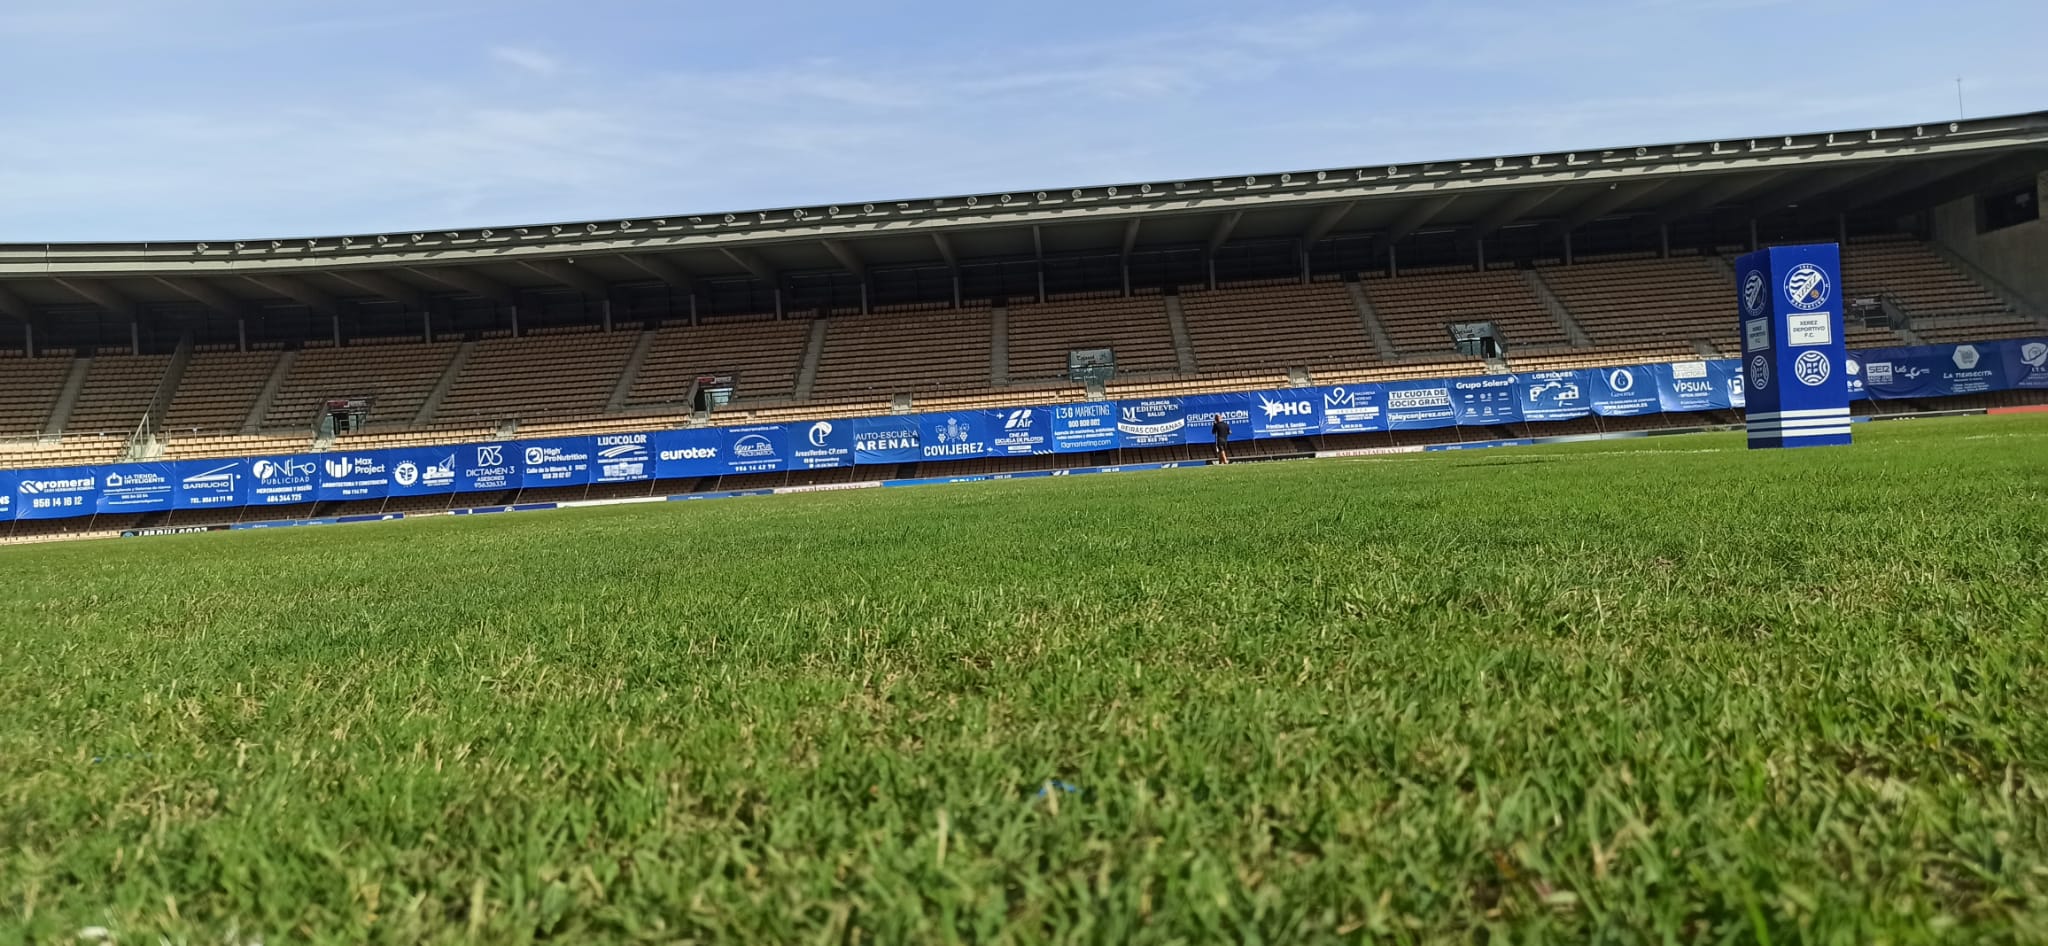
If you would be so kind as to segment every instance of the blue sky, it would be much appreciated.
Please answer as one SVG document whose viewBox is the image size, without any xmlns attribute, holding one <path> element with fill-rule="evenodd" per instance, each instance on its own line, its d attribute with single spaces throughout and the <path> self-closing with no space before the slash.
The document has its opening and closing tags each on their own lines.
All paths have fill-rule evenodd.
<svg viewBox="0 0 2048 946">
<path fill-rule="evenodd" d="M 1959 74 L 1971 115 L 2048 109 L 2048 4 L 2038 0 L 1920 3 L 1831 0 L 1481 0 L 1350 5 L 1131 0 L 1115 3 L 707 3 L 694 0 L 361 0 L 325 4 L 239 0 L 9 0 L 0 18 L 0 241 L 159 240 L 386 232 L 698 212 L 1353 165 L 1909 123 L 1954 117 Z"/>
</svg>

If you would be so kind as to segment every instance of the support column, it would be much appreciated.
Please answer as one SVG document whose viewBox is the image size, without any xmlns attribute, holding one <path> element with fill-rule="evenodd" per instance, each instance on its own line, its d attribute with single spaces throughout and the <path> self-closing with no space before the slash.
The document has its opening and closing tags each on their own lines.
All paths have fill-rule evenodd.
<svg viewBox="0 0 2048 946">
<path fill-rule="evenodd" d="M 1483 273 L 1486 269 L 1486 261 L 1484 247 L 1484 237 L 1475 240 L 1476 271 Z"/>
<path fill-rule="evenodd" d="M 238 347 L 238 351 L 245 353 L 248 351 L 248 347 L 246 327 L 246 318 L 237 318 Z"/>
<path fill-rule="evenodd" d="M 140 336 L 139 321 L 131 321 L 130 325 L 131 345 L 131 354 L 136 355 L 142 354 L 140 347 Z"/>
<path fill-rule="evenodd" d="M 1122 280 L 1122 295 L 1127 298 L 1131 296 L 1131 285 L 1129 269 L 1127 261 L 1120 263 L 1121 278 Z"/>
<path fill-rule="evenodd" d="M 1208 288 L 1212 291 L 1216 290 L 1217 286 L 1216 266 L 1213 256 L 1206 261 L 1207 271 Z"/>
<path fill-rule="evenodd" d="M 1575 256 L 1572 235 L 1570 231 L 1566 231 L 1563 235 L 1564 261 L 1565 265 L 1571 265 L 1575 263 Z"/>
<path fill-rule="evenodd" d="M 431 321 L 431 309 L 423 309 L 421 314 L 423 341 L 429 344 L 433 342 L 433 333 Z"/>
<path fill-rule="evenodd" d="M 339 321 L 338 313 L 331 314 L 332 341 L 336 348 L 341 347 L 341 332 Z"/>
<path fill-rule="evenodd" d="M 1036 277 L 1037 283 L 1037 299 L 1041 304 L 1045 302 L 1047 297 L 1046 291 L 1044 270 L 1042 260 L 1037 269 Z"/>
<path fill-rule="evenodd" d="M 959 309 L 962 304 L 962 290 L 960 278 L 956 270 L 950 277 L 952 293 L 952 305 L 954 309 Z"/>
<path fill-rule="evenodd" d="M 24 322 L 25 342 L 25 356 L 32 358 L 37 356 L 34 326 L 34 322 Z"/>
<path fill-rule="evenodd" d="M 1759 242 L 1757 221 L 1752 217 L 1748 222 L 1749 234 L 1749 251 L 1754 252 L 1759 249 Z"/>
<path fill-rule="evenodd" d="M 1837 222 L 1838 236 L 1837 243 L 1840 245 L 1845 245 L 1849 242 L 1848 235 L 1846 213 L 1842 213 L 1837 215 Z"/>
<path fill-rule="evenodd" d="M 866 315 L 870 314 L 870 302 L 867 284 L 863 278 L 860 288 L 861 315 Z"/>
<path fill-rule="evenodd" d="M 1669 229 L 1669 223 L 1659 223 L 1660 249 L 1660 258 L 1669 258 L 1670 254 Z"/>
<path fill-rule="evenodd" d="M 606 298 L 601 301 L 601 309 L 603 332 L 610 333 L 614 329 L 612 305 L 610 298 Z"/>
<path fill-rule="evenodd" d="M 1388 247 L 1388 274 L 1389 278 L 1393 278 L 1398 277 L 1398 264 L 1396 248 L 1391 243 Z"/>
<path fill-rule="evenodd" d="M 699 319 L 698 313 L 697 298 L 693 289 L 688 296 L 688 310 L 689 324 L 694 327 L 698 325 Z"/>
<path fill-rule="evenodd" d="M 519 308 L 516 303 L 510 307 L 510 324 L 512 336 L 515 338 L 521 337 L 521 328 L 519 318 Z"/>
<path fill-rule="evenodd" d="M 1299 248 L 1299 281 L 1303 286 L 1310 283 L 1310 261 L 1308 249 L 1305 245 Z"/>
<path fill-rule="evenodd" d="M 782 320 L 785 316 L 783 298 L 783 294 L 780 286 L 776 286 L 773 290 L 774 312 L 777 320 Z"/>
</svg>

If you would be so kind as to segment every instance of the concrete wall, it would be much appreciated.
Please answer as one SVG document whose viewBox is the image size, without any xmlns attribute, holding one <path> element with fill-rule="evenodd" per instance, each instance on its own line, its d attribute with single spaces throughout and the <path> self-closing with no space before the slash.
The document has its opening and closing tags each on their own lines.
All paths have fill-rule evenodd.
<svg viewBox="0 0 2048 946">
<path fill-rule="evenodd" d="M 1983 270 L 2028 301 L 2038 310 L 2048 310 L 2048 220 L 2039 219 L 2020 225 L 1982 234 L 1977 232 L 1975 198 L 1967 198 L 1936 207 L 1932 215 L 1934 238 L 1940 243 Z M 2037 208 L 2048 198 L 2048 174 L 2042 174 L 2036 181 Z"/>
</svg>

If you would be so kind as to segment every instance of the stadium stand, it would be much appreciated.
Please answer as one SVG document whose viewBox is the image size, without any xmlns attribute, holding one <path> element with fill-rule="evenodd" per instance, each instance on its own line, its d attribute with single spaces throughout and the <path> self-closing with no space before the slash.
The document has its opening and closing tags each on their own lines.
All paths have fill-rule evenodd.
<svg viewBox="0 0 2048 946">
<path fill-rule="evenodd" d="M 835 316 L 830 319 L 811 394 L 818 399 L 876 397 L 990 387 L 990 309 L 984 306 L 956 310 Z"/>
<path fill-rule="evenodd" d="M 1537 272 L 1596 346 L 1623 349 L 1657 343 L 1707 344 L 1722 354 L 1740 352 L 1736 321 L 1730 308 L 1734 290 L 1732 274 L 1703 257 L 1598 261 L 1539 267 Z"/>
<path fill-rule="evenodd" d="M 991 383 L 991 308 L 829 314 L 810 398 L 796 397 L 813 321 L 754 316 L 656 328 L 624 402 L 613 398 L 641 332 L 549 327 L 516 338 L 501 332 L 467 342 L 360 339 L 340 348 L 313 340 L 294 350 L 195 348 L 173 392 L 161 391 L 172 356 L 101 352 L 78 361 L 65 351 L 0 355 L 8 396 L 0 401 L 0 464 L 26 466 L 104 462 L 118 458 L 152 403 L 162 403 L 167 458 L 255 455 L 308 449 L 321 404 L 330 398 L 368 398 L 367 428 L 344 438 L 361 448 L 486 440 L 516 429 L 524 436 L 648 429 L 691 423 L 685 397 L 699 375 L 731 376 L 737 397 L 714 414 L 716 423 L 767 422 L 1069 401 L 1087 397 L 1082 385 L 1063 380 L 1069 351 L 1108 346 L 1117 352 L 1119 376 L 1104 388 L 1107 397 L 1138 397 L 1483 373 L 1484 363 L 1450 352 L 1447 322 L 1487 319 L 1507 334 L 1511 369 L 1524 371 L 1724 356 L 1740 347 L 1726 309 L 1732 278 L 1725 262 L 1704 256 L 1638 257 L 1543 265 L 1532 272 L 1591 341 L 1577 347 L 1532 288 L 1532 273 L 1510 269 L 1365 274 L 1360 286 L 1398 354 L 1378 352 L 1348 286 L 1335 279 L 1184 288 L 1176 295 L 1073 295 L 1004 306 L 1008 378 Z M 1844 246 L 1845 294 L 1890 300 L 1911 323 L 1907 332 L 1850 323 L 1849 343 L 1860 347 L 2008 338 L 2044 331 L 1924 244 L 1905 237 L 1874 237 Z M 1168 306 L 1179 305 L 1198 372 L 1181 373 Z M 61 431 L 50 429 L 61 391 L 79 363 L 85 375 Z M 467 351 L 437 410 L 420 417 L 466 345 Z M 281 371 L 269 405 L 259 401 Z M 260 407 L 256 433 L 243 430 Z"/>
<path fill-rule="evenodd" d="M 185 369 L 160 425 L 167 433 L 220 435 L 240 432 L 276 367 L 279 355 L 277 350 L 239 352 L 230 346 L 204 350 L 195 350 Z"/>
<path fill-rule="evenodd" d="M 37 436 L 44 433 L 52 410 L 73 367 L 69 352 L 49 353 L 39 358 L 26 358 L 19 352 L 0 353 L 0 390 L 6 393 L 0 397 L 0 440 Z"/>
<path fill-rule="evenodd" d="M 1043 380 L 1066 377 L 1068 354 L 1074 350 L 1107 347 L 1114 349 L 1120 373 L 1145 375 L 1176 373 L 1178 365 L 1163 297 L 1154 293 L 1127 298 L 1116 296 L 1058 296 L 1044 303 L 1028 302 L 1007 306 L 1008 350 L 1008 378 L 1013 381 Z"/>
<path fill-rule="evenodd" d="M 1482 373 L 1483 362 L 1451 352 L 1447 322 L 1490 319 L 1507 335 L 1513 371 L 1717 358 L 1740 348 L 1727 308 L 1733 280 L 1725 260 L 1687 255 L 1663 258 L 1639 255 L 1517 269 L 1412 271 L 1393 278 L 1367 271 L 1358 285 L 1397 352 L 1379 352 L 1350 288 L 1338 279 L 1181 288 L 1177 293 L 1077 294 L 1003 306 L 1008 378 L 991 378 L 992 308 L 827 313 L 809 398 L 797 397 L 814 321 L 743 315 L 655 329 L 624 401 L 615 398 L 641 330 L 604 332 L 593 326 L 540 328 L 522 336 L 488 332 L 467 342 L 361 338 L 341 347 L 309 339 L 300 348 L 239 351 L 218 344 L 194 348 L 173 392 L 161 391 L 173 356 L 105 351 L 76 360 L 69 351 L 1 354 L 0 464 L 26 466 L 103 462 L 119 458 L 152 403 L 161 405 L 167 458 L 252 455 L 308 450 L 322 403 L 336 397 L 371 401 L 365 429 L 342 438 L 360 448 L 533 436 L 660 428 L 692 423 L 685 399 L 698 376 L 723 375 L 735 380 L 735 399 L 714 413 L 713 422 L 731 424 L 1059 402 L 1086 398 L 1084 386 L 1063 379 L 1069 351 L 1108 346 L 1117 352 L 1119 375 L 1103 389 L 1107 397 L 1141 397 Z M 1911 323 L 1905 332 L 1850 323 L 1849 344 L 1867 347 L 2019 337 L 2045 331 L 1921 241 L 1876 235 L 1844 245 L 1845 295 L 1888 299 Z M 1178 306 L 1198 371 L 1182 373 L 1171 327 L 1171 306 Z M 1576 346 L 1535 290 L 1545 286 L 1590 342 Z M 76 364 L 85 374 L 60 432 L 52 415 Z M 445 397 L 429 412 L 429 399 L 446 382 Z"/>
<path fill-rule="evenodd" d="M 776 321 L 770 316 L 758 316 L 743 320 L 660 328 L 630 391 L 629 405 L 671 405 L 683 402 L 694 380 L 701 376 L 730 376 L 734 379 L 736 399 L 774 401 L 792 398 L 811 327 L 807 321 Z"/>
<path fill-rule="evenodd" d="M 260 423 L 264 431 L 313 430 L 321 404 L 333 398 L 367 398 L 373 402 L 367 422 L 370 426 L 411 425 L 460 346 L 456 343 L 423 343 L 389 339 L 364 339 L 344 347 L 311 344 L 297 353 L 289 372 Z"/>
<path fill-rule="evenodd" d="M 1564 330 L 1542 305 L 1520 273 L 1509 270 L 1476 271 L 1462 270 L 1408 273 L 1392 278 L 1376 275 L 1364 280 L 1364 288 L 1393 344 L 1402 353 L 1432 353 L 1452 350 L 1448 323 L 1484 320 L 1494 322 L 1515 348 L 1545 348 L 1569 344 Z"/>
<path fill-rule="evenodd" d="M 2013 337 L 2042 331 L 2039 325 L 2019 314 L 1923 244 L 1902 236 L 1866 242 L 1852 242 L 1842 248 L 1842 275 L 1850 298 L 1891 295 L 1910 317 L 1910 331 L 1928 343 L 1957 342 Z M 1856 332 L 1850 333 L 1850 344 L 1858 344 Z"/>
<path fill-rule="evenodd" d="M 1308 284 L 1288 283 L 1187 291 L 1179 297 L 1198 366 L 1206 373 L 1244 372 L 1360 366 L 1376 361 L 1376 352 L 1356 306 L 1342 282 L 1326 281 Z M 1448 336 L 1437 347 L 1448 348 Z"/>
<path fill-rule="evenodd" d="M 638 334 L 627 332 L 602 332 L 593 327 L 539 329 L 524 338 L 498 337 L 479 340 L 433 417 L 436 422 L 591 416 L 604 412 Z"/>
</svg>

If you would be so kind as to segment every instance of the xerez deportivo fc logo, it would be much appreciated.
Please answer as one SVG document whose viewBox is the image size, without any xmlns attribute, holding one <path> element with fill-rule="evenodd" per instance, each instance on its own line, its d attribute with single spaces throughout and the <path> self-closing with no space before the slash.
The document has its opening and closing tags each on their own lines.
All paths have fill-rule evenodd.
<svg viewBox="0 0 2048 946">
<path fill-rule="evenodd" d="M 1750 316 L 1761 315 L 1764 306 L 1765 296 L 1765 280 L 1761 271 L 1751 270 L 1745 278 L 1743 288 L 1743 300 L 1745 309 Z"/>
<path fill-rule="evenodd" d="M 1810 311 L 1825 305 L 1830 297 L 1831 287 L 1826 274 L 1818 267 L 1810 263 L 1801 263 L 1791 269 L 1785 277 L 1784 289 L 1787 300 L 1792 306 L 1802 311 Z"/>
<path fill-rule="evenodd" d="M 1749 365 L 1750 381 L 1753 387 L 1759 390 L 1766 388 L 1769 382 L 1769 363 L 1765 356 L 1758 355 L 1753 357 Z"/>
<path fill-rule="evenodd" d="M 1794 368 L 1795 376 L 1801 383 L 1810 386 L 1817 386 L 1825 382 L 1830 375 L 1831 367 L 1828 359 L 1822 352 L 1809 350 L 1801 354 L 1796 360 Z"/>
</svg>

